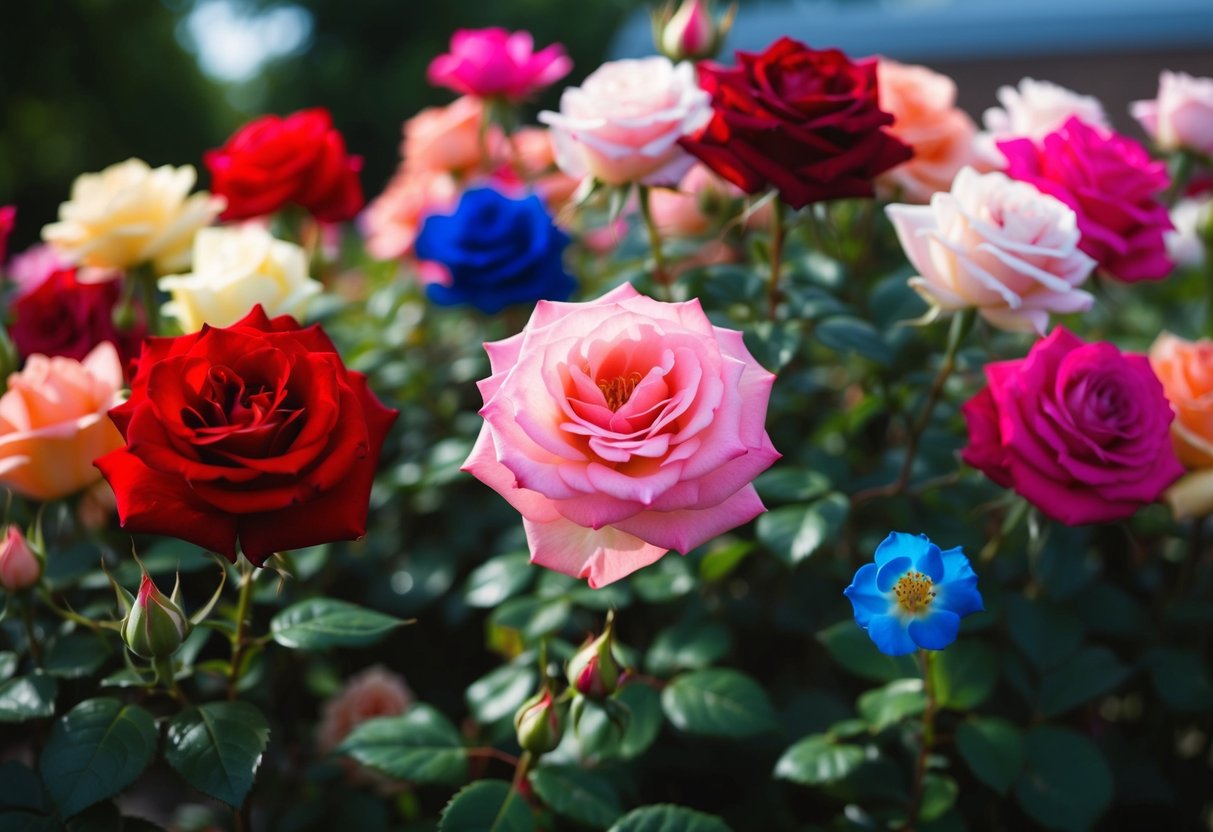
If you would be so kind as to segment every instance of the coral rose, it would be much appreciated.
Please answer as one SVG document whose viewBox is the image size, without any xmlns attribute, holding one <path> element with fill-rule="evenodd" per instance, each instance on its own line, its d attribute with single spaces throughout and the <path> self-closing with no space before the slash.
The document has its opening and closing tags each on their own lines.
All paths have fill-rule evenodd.
<svg viewBox="0 0 1213 832">
<path fill-rule="evenodd" d="M 969 429 L 969 442 L 962 459 L 1002 486 L 1013 488 L 1043 513 L 1070 526 L 1125 518 L 1156 499 L 1184 471 L 1172 448 L 1169 429 L 1174 415 L 1146 356 L 1123 354 L 1110 342 L 1086 343 L 1060 326 L 1035 344 L 1025 359 L 995 362 L 984 367 L 988 386 L 962 407 Z"/>
<path fill-rule="evenodd" d="M 321 751 L 326 753 L 333 750 L 361 723 L 373 718 L 402 715 L 411 707 L 415 698 L 402 677 L 380 666 L 373 666 L 352 677 L 341 690 L 323 705 L 322 716 L 317 735 L 317 743 Z"/>
<path fill-rule="evenodd" d="M 372 256 L 382 260 L 388 260 L 403 257 L 411 251 L 423 221 L 431 213 L 444 211 L 455 205 L 460 189 L 448 173 L 436 171 L 411 171 L 406 166 L 397 172 L 384 191 L 370 205 L 362 218 L 367 250 Z"/>
<path fill-rule="evenodd" d="M 150 262 L 159 274 L 188 267 L 194 236 L 199 229 L 210 224 L 223 207 L 224 201 L 205 192 L 188 195 L 197 178 L 193 166 L 151 168 L 141 160 L 133 158 L 109 167 L 99 173 L 81 174 L 73 183 L 69 201 L 59 205 L 59 221 L 43 227 L 41 237 L 69 262 L 95 267 L 125 269 Z"/>
<path fill-rule="evenodd" d="M 929 206 L 891 205 L 886 208 L 906 255 L 918 273 L 909 283 L 931 306 L 948 311 L 975 308 L 991 324 L 1001 329 L 1046 332 L 1049 314 L 1085 311 L 1092 306 L 1093 296 L 1078 288 L 1088 277 L 1095 262 L 1079 249 L 1080 236 L 1074 212 L 1060 201 L 998 172 L 980 174 L 968 167 L 958 174 L 950 192 L 934 194 Z"/>
<path fill-rule="evenodd" d="M 881 58 L 878 64 L 880 109 L 893 115 L 894 121 L 887 131 L 913 149 L 912 158 L 882 174 L 877 180 L 884 190 L 907 202 L 926 203 L 934 193 L 948 190 L 960 169 L 975 162 L 974 140 L 976 127 L 971 118 L 956 106 L 956 87 L 952 79 L 923 66 L 907 65 Z"/>
<path fill-rule="evenodd" d="M 1213 156 L 1213 78 L 1197 78 L 1187 74 L 1163 71 L 1160 77 L 1159 89 L 1156 99 L 1134 102 L 1131 106 L 1132 113 L 1160 149 L 1167 151 L 1183 149 Z"/>
<path fill-rule="evenodd" d="M 572 576 L 588 577 L 590 587 L 601 587 L 652 563 L 673 548 L 685 553 L 765 510 L 750 481 L 779 457 L 763 427 L 773 377 L 747 352 L 741 333 L 712 326 L 697 300 L 666 304 L 640 295 L 627 283 L 594 301 L 581 304 L 540 302 L 523 332 L 487 346 L 493 374 L 480 383 L 485 424 L 464 468 L 506 498 L 522 515 L 533 562 Z"/>
<path fill-rule="evenodd" d="M 605 63 L 587 77 L 580 87 L 568 87 L 562 95 L 559 112 L 543 111 L 538 120 L 550 126 L 557 163 L 566 174 L 579 179 L 589 176 L 607 184 L 675 185 L 695 161 L 678 143 L 680 139 L 700 129 L 712 118 L 709 97 L 696 83 L 694 66 L 688 63 L 676 64 L 660 56 L 636 60 L 623 60 Z"/>
<path fill-rule="evenodd" d="M 1207 339 L 1191 342 L 1165 332 L 1156 339 L 1149 352 L 1151 366 L 1162 384 L 1175 416 L 1171 426 L 1171 437 L 1178 460 L 1191 471 L 1168 490 L 1167 498 L 1177 516 L 1184 518 L 1204 515 L 1213 512 L 1213 341 Z"/>
<path fill-rule="evenodd" d="M 235 560 L 237 537 L 247 559 L 259 566 L 274 552 L 361 537 L 365 532 L 369 495 L 381 445 L 397 413 L 379 403 L 361 374 L 346 369 L 330 340 L 317 325 L 302 329 L 291 317 L 268 318 L 259 305 L 235 324 L 177 338 L 147 338 L 131 384 L 131 399 L 109 412 L 127 444 L 96 461 L 114 490 L 122 527 L 132 533 L 163 534 L 191 542 Z"/>
<path fill-rule="evenodd" d="M 405 122 L 403 128 L 404 137 L 401 148 L 405 168 L 410 172 L 425 171 L 441 171 L 465 175 L 475 170 L 488 168 L 492 158 L 500 156 L 504 142 L 504 136 L 499 127 L 483 125 L 485 107 L 481 101 L 472 97 L 463 97 L 446 106 L 425 108 Z M 485 136 L 481 136 L 482 129 L 487 129 Z M 485 158 L 486 151 L 490 158 Z"/>
<path fill-rule="evenodd" d="M 92 461 L 122 445 L 122 438 L 106 416 L 107 411 L 119 403 L 124 382 L 121 362 L 113 345 L 103 341 L 81 361 L 62 357 L 30 356 L 23 370 L 8 377 L 8 390 L 0 399 L 0 485 L 35 500 L 55 500 L 72 494 L 101 479 Z"/>
<path fill-rule="evenodd" d="M 580 181 L 560 170 L 556 164 L 555 152 L 549 130 L 537 127 L 525 127 L 512 134 L 511 140 L 514 153 L 514 164 L 518 172 L 536 193 L 540 194 L 548 208 L 554 212 L 566 205 L 578 188 Z"/>
<path fill-rule="evenodd" d="M 503 98 L 513 101 L 520 101 L 566 76 L 572 70 L 572 63 L 561 44 L 552 44 L 535 53 L 533 39 L 529 32 L 521 31 L 512 33 L 500 28 L 488 28 L 479 30 L 459 30 L 452 36 L 449 53 L 438 56 L 429 64 L 426 78 L 432 85 L 447 87 L 459 93 L 484 98 Z"/>
</svg>

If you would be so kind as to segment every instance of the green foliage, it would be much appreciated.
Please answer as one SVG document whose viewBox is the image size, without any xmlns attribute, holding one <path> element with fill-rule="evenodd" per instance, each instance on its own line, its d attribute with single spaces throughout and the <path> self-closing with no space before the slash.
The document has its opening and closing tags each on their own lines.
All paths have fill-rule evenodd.
<svg viewBox="0 0 1213 832">
<path fill-rule="evenodd" d="M 260 710 L 247 702 L 212 702 L 181 712 L 169 722 L 165 754 L 166 761 L 193 787 L 234 807 L 240 808 L 253 785 L 256 773 L 270 737 L 270 727 Z"/>
<path fill-rule="evenodd" d="M 623 813 L 620 797 L 610 781 L 593 773 L 574 766 L 543 766 L 530 773 L 530 782 L 538 797 L 556 813 L 592 829 L 605 829 L 611 826 Z"/>
<path fill-rule="evenodd" d="M 358 725 L 338 749 L 365 765 L 393 777 L 420 783 L 457 784 L 467 777 L 467 755 L 458 732 L 440 713 L 427 705 L 416 705 L 404 716 L 373 719 Z"/>
<path fill-rule="evenodd" d="M 806 786 L 818 786 L 841 781 L 862 764 L 865 757 L 864 749 L 857 745 L 836 742 L 831 736 L 815 735 L 804 738 L 792 746 L 780 757 L 774 771 L 776 777 Z"/>
<path fill-rule="evenodd" d="M 719 818 L 679 806 L 660 805 L 641 808 L 629 813 L 611 828 L 608 832 L 730 832 L 729 828 Z"/>
<path fill-rule="evenodd" d="M 467 786 L 454 795 L 443 811 L 439 825 L 439 832 L 531 832 L 535 827 L 531 812 L 524 798 L 503 781 L 493 780 L 479 780 Z"/>
<path fill-rule="evenodd" d="M 662 693 L 662 706 L 667 717 L 675 727 L 691 733 L 725 737 L 745 737 L 772 730 L 776 727 L 776 717 L 772 706 L 765 692 L 753 679 L 738 671 L 727 669 L 711 669 L 687 673 L 676 677 Z"/>
<path fill-rule="evenodd" d="M 313 599 L 293 605 L 276 615 L 271 623 L 271 633 L 277 644 L 296 649 L 319 650 L 335 647 L 363 647 L 376 643 L 405 621 L 346 602 L 333 599 Z"/>
</svg>

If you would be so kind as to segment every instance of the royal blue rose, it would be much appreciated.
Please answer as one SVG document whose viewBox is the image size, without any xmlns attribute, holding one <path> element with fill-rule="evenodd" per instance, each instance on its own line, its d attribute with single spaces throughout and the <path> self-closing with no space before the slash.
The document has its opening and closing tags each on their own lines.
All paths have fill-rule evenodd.
<svg viewBox="0 0 1213 832">
<path fill-rule="evenodd" d="M 431 214 L 425 221 L 415 243 L 415 252 L 419 259 L 436 262 L 446 267 L 450 282 L 432 282 L 427 285 L 427 296 L 438 305 L 470 304 L 487 314 L 493 314 L 514 303 L 532 303 L 541 299 L 567 300 L 577 284 L 564 268 L 563 254 L 570 238 L 554 224 L 542 201 L 535 195 L 514 199 L 486 186 L 465 191 L 451 214 Z"/>
</svg>

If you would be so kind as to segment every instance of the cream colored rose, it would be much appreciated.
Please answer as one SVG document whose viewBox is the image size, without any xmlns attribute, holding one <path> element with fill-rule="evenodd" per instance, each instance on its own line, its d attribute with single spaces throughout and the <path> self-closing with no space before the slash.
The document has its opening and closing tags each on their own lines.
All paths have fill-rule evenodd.
<svg viewBox="0 0 1213 832">
<path fill-rule="evenodd" d="M 311 298 L 322 290 L 322 285 L 309 277 L 307 255 L 298 245 L 276 239 L 258 225 L 202 229 L 196 236 L 194 248 L 194 270 L 192 274 L 166 276 L 159 280 L 159 287 L 172 295 L 163 308 L 164 314 L 177 320 L 185 333 L 198 332 L 204 323 L 217 327 L 229 326 L 244 317 L 258 303 L 270 317 L 283 314 L 302 317 Z"/>
<path fill-rule="evenodd" d="M 141 160 L 132 158 L 97 173 L 81 174 L 73 183 L 70 200 L 60 205 L 59 221 L 45 226 L 42 231 L 43 239 L 68 260 L 88 266 L 125 269 L 150 262 L 159 274 L 188 268 L 193 239 L 199 229 L 210 224 L 224 207 L 223 199 L 204 192 L 188 195 L 196 180 L 195 168 L 188 165 L 176 168 L 168 165 L 153 169 Z"/>
<path fill-rule="evenodd" d="M 995 93 L 1002 106 L 987 109 L 983 115 L 984 131 L 976 137 L 975 146 L 984 167 L 1005 168 L 1005 159 L 997 148 L 997 141 L 1019 138 L 1038 140 L 1060 128 L 1069 118 L 1076 117 L 1088 125 L 1099 127 L 1109 127 L 1109 122 L 1100 100 L 1047 81 L 1023 78 L 1017 86 L 1003 86 Z"/>
<path fill-rule="evenodd" d="M 950 193 L 936 193 L 927 206 L 895 204 L 886 208 L 904 251 L 918 273 L 909 283 L 935 308 L 947 311 L 975 308 L 991 324 L 1004 330 L 1045 332 L 1050 313 L 1069 313 L 1090 309 L 1094 297 L 1078 288 L 1088 277 L 1096 262 L 1078 248 L 1080 237 L 1075 213 L 1059 200 L 1000 173 L 979 174 L 972 168 L 963 168 L 956 177 Z"/>
</svg>

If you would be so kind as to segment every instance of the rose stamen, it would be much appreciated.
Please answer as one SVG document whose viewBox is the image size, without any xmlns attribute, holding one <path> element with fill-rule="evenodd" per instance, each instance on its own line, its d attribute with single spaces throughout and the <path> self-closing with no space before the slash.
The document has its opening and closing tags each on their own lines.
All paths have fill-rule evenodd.
<svg viewBox="0 0 1213 832">
<path fill-rule="evenodd" d="M 911 613 L 916 613 L 926 608 L 936 596 L 932 579 L 919 571 L 910 571 L 899 579 L 893 590 L 899 604 L 904 611 Z"/>
<path fill-rule="evenodd" d="M 633 372 L 625 376 L 619 376 L 612 379 L 598 381 L 597 385 L 602 393 L 607 406 L 614 413 L 627 402 L 637 386 L 643 378 L 639 372 Z"/>
</svg>

